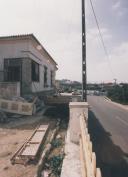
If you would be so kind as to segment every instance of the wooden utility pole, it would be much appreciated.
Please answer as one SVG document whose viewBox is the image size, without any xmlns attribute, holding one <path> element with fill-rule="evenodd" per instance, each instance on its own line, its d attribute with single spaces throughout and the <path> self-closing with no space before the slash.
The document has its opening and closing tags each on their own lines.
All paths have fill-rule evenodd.
<svg viewBox="0 0 128 177">
<path fill-rule="evenodd" d="M 87 100 L 87 83 L 86 68 L 86 34 L 85 19 L 85 0 L 82 0 L 82 98 L 85 103 Z"/>
</svg>

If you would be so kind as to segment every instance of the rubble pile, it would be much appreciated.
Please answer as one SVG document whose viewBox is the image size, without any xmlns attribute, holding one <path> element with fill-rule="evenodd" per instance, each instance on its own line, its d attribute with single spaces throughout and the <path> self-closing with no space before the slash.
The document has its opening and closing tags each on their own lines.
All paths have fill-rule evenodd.
<svg viewBox="0 0 128 177">
<path fill-rule="evenodd" d="M 9 98 L 10 99 L 5 99 L 1 98 L 0 105 L 0 123 L 5 123 L 9 118 L 14 117 L 12 118 L 22 117 L 24 115 L 29 115 L 35 114 L 40 111 L 44 108 L 44 104 L 43 100 L 39 99 L 36 95 L 36 97 L 32 95 L 27 95 L 23 97 L 17 97 L 17 96 Z M 27 114 L 27 110 L 28 110 L 28 114 Z M 23 108 L 24 111 L 22 111 Z M 24 112 L 25 110 L 26 112 Z M 29 112 L 30 110 L 30 114 Z M 22 106 L 22 109 L 21 108 Z"/>
</svg>

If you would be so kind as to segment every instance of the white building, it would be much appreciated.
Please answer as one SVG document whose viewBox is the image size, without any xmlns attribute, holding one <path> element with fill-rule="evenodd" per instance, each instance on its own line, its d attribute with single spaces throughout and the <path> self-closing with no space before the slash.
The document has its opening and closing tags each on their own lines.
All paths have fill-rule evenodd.
<svg viewBox="0 0 128 177">
<path fill-rule="evenodd" d="M 32 33 L 27 35 L 9 36 L 4 37 L 0 37 L 0 80 L 1 84 L 3 84 L 18 83 L 20 88 L 19 88 L 21 95 L 33 93 L 37 92 L 39 93 L 52 92 L 54 89 L 56 70 L 57 72 L 57 64 Z"/>
</svg>

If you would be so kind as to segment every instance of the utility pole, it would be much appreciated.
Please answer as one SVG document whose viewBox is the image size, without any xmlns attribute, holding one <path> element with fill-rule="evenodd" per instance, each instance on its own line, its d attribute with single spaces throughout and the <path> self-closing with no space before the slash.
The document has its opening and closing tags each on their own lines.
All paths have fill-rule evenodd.
<svg viewBox="0 0 128 177">
<path fill-rule="evenodd" d="M 82 0 L 82 99 L 85 103 L 87 100 L 87 83 L 86 68 L 86 34 L 85 19 L 85 0 Z"/>
<path fill-rule="evenodd" d="M 116 86 L 117 83 L 117 79 L 114 79 L 115 83 Z"/>
</svg>

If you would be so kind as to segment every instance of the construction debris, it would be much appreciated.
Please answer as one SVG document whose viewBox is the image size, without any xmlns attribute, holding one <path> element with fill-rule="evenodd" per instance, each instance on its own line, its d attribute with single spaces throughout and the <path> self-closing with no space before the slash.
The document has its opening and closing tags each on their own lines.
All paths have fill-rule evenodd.
<svg viewBox="0 0 128 177">
<path fill-rule="evenodd" d="M 49 96 L 45 97 L 44 101 L 46 105 L 55 105 L 53 106 L 64 104 L 69 104 L 67 103 L 71 102 L 71 97 L 65 96 Z"/>
<path fill-rule="evenodd" d="M 14 164 L 21 164 L 25 165 L 29 162 L 31 161 L 35 161 L 36 160 L 41 146 L 45 141 L 45 139 L 47 135 L 49 127 L 49 125 L 40 125 L 34 132 L 32 135 L 21 147 L 13 156 L 11 159 L 11 163 Z"/>
<path fill-rule="evenodd" d="M 0 123 L 6 123 L 7 121 L 7 115 L 2 111 L 0 111 Z"/>
<path fill-rule="evenodd" d="M 39 162 L 38 165 L 38 167 L 36 177 L 40 177 L 41 175 L 41 173 L 43 173 L 44 176 L 46 176 L 46 174 L 47 173 L 43 172 L 42 171 L 43 167 L 44 167 L 45 161 L 48 155 L 49 154 L 52 147 L 52 142 L 53 142 L 56 135 L 59 129 L 59 126 L 57 122 L 57 126 L 53 131 L 49 140 L 49 142 L 45 147 L 45 149 L 44 149 Z"/>
<path fill-rule="evenodd" d="M 34 103 L 28 103 L 24 102 L 26 103 L 19 101 L 21 102 L 17 101 L 14 101 L 2 99 L 0 99 L 0 110 L 5 111 L 3 112 L 8 112 L 13 113 L 27 115 L 32 115 L 33 113 L 33 109 Z"/>
<path fill-rule="evenodd" d="M 37 97 L 31 96 L 26 96 L 25 98 L 19 97 L 13 97 L 8 100 L 9 99 L 4 99 L 0 98 L 0 110 L 4 112 L 15 114 L 26 115 L 30 115 L 34 114 L 39 111 L 43 109 L 44 106 L 44 102 Z"/>
<path fill-rule="evenodd" d="M 13 101 L 26 102 L 27 102 L 23 97 L 19 97 L 15 96 L 16 97 L 12 97 L 11 100 Z"/>
</svg>

